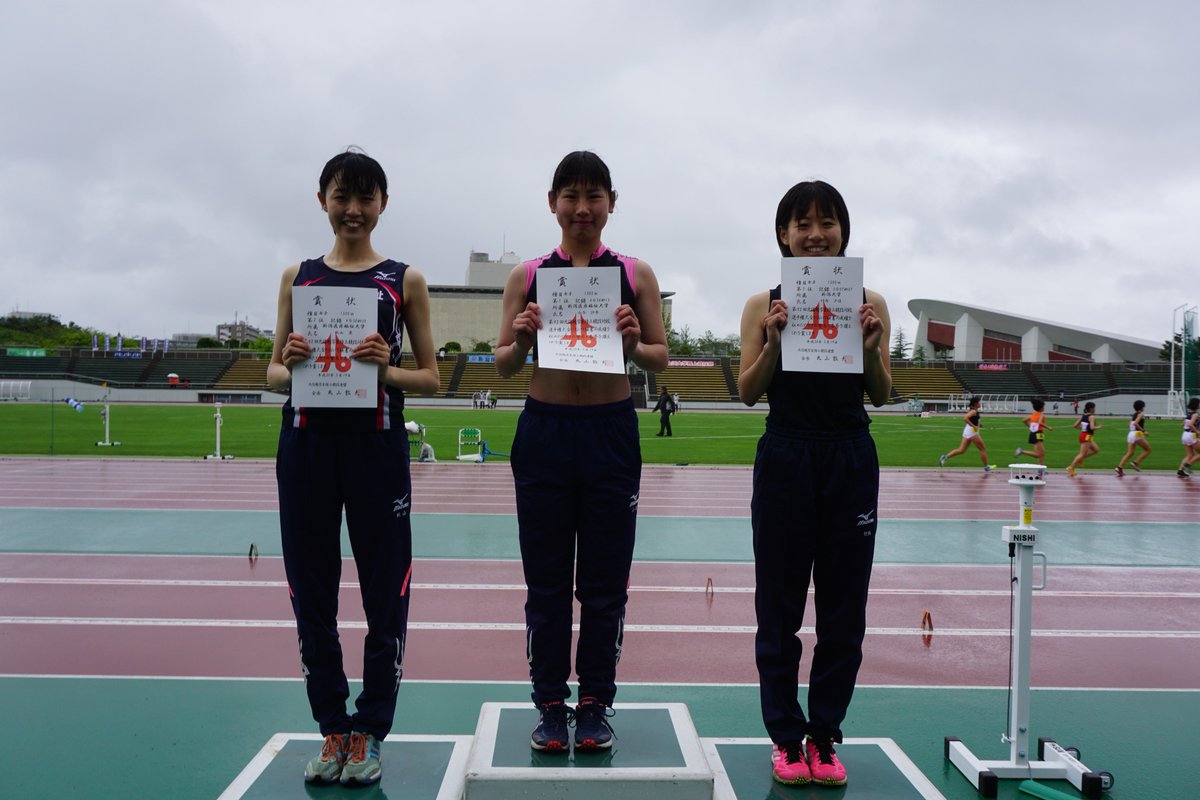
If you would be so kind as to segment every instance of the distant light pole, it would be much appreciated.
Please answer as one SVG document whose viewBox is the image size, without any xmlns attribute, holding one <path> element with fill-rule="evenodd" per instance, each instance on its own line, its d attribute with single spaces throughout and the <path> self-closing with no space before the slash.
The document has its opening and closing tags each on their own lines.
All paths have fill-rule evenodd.
<svg viewBox="0 0 1200 800">
<path fill-rule="evenodd" d="M 1187 392 L 1186 375 L 1187 342 L 1188 334 L 1186 322 L 1188 311 L 1195 312 L 1197 307 L 1194 305 L 1184 311 L 1181 328 L 1181 353 L 1180 376 L 1180 391 L 1184 396 L 1181 400 L 1181 404 L 1185 404 Z"/>
<path fill-rule="evenodd" d="M 1173 394 L 1175 390 L 1175 385 L 1174 380 L 1175 376 L 1174 367 L 1175 335 L 1175 323 L 1176 317 L 1179 311 L 1186 308 L 1188 304 L 1184 303 L 1173 310 L 1170 340 L 1170 392 Z"/>
</svg>

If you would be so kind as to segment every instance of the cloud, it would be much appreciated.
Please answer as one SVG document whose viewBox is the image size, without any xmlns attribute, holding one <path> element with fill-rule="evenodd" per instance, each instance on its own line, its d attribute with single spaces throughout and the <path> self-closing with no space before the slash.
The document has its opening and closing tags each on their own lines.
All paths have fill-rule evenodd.
<svg viewBox="0 0 1200 800">
<path fill-rule="evenodd" d="M 0 129 L 1 306 L 50 312 L 85 325 L 163 336 L 191 327 L 203 333 L 237 314 L 273 328 L 278 275 L 285 264 L 324 253 L 331 238 L 314 196 L 321 164 L 350 144 L 361 145 L 388 168 L 393 197 L 374 239 L 378 250 L 419 266 L 432 283 L 460 283 L 471 249 L 533 256 L 550 250 L 560 236 L 544 200 L 554 165 L 570 149 L 593 148 L 611 165 L 620 198 L 605 240 L 653 264 L 663 288 L 675 292 L 675 325 L 735 334 L 745 298 L 779 282 L 772 226 L 777 201 L 796 180 L 823 177 L 844 191 L 854 221 L 851 253 L 865 257 L 868 283 L 888 297 L 895 324 L 916 330 L 905 308 L 910 297 L 941 297 L 1157 340 L 1168 336 L 1170 309 L 1197 293 L 1190 261 L 1200 197 L 1198 62 L 1191 40 L 1200 12 L 1180 0 L 1137 15 L 1114 3 L 964 5 L 870 2 L 824 6 L 799 3 L 611 3 L 606 5 L 364 2 L 347 9 L 318 3 L 126 2 L 99 5 L 63 0 L 12 7 L 0 38 L 0 65 L 12 78 L 0 88 L 9 123 Z"/>
</svg>

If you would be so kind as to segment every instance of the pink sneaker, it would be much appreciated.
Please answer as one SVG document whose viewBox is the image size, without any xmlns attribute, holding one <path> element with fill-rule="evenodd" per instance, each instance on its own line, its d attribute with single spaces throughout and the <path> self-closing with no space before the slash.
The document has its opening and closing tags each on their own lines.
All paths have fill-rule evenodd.
<svg viewBox="0 0 1200 800">
<path fill-rule="evenodd" d="M 773 778 L 778 782 L 790 785 L 800 785 L 807 784 L 812 780 L 808 764 L 801 753 L 801 745 L 798 741 L 781 744 L 774 744 L 772 751 Z"/>
<path fill-rule="evenodd" d="M 847 781 L 846 771 L 835 753 L 832 741 L 826 740 L 817 741 L 808 736 L 805 745 L 806 754 L 811 778 L 814 782 L 829 786 L 838 786 L 845 785 Z"/>
</svg>

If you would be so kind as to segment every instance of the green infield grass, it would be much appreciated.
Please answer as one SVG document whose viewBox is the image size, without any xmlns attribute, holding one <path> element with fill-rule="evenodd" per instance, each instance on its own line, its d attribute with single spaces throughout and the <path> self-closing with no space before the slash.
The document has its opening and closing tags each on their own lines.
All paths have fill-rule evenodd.
<svg viewBox="0 0 1200 800">
<path fill-rule="evenodd" d="M 212 405 L 111 404 L 110 439 L 121 442 L 120 447 L 98 447 L 105 434 L 100 405 L 87 405 L 78 413 L 64 403 L 0 403 L 0 455 L 34 455 L 199 458 L 214 452 L 216 425 Z M 639 413 L 643 461 L 648 464 L 750 465 L 765 421 L 762 410 L 736 411 L 682 411 L 672 418 L 674 436 L 658 438 L 658 414 Z M 871 428 L 884 467 L 937 467 L 938 455 L 959 445 L 962 422 L 960 414 L 947 414 L 924 418 L 897 414 L 874 414 Z M 459 428 L 475 427 L 481 430 L 491 452 L 509 453 L 519 411 L 514 409 L 479 410 L 420 406 L 407 409 L 406 418 L 422 424 L 439 461 L 455 460 Z M 241 458 L 273 458 L 281 419 L 279 406 L 226 405 L 222 408 L 221 453 Z M 1013 461 L 1015 448 L 1026 445 L 1027 433 L 1018 416 L 985 416 L 982 432 L 991 463 L 1003 466 Z M 1143 462 L 1143 469 L 1174 470 L 1183 454 L 1174 421 L 1150 420 L 1148 426 L 1153 453 Z M 1126 419 L 1108 418 L 1096 434 L 1101 453 L 1086 462 L 1084 469 L 1112 469 L 1125 451 Z M 1066 466 L 1078 451 L 1077 432 L 1071 427 L 1074 417 L 1049 418 L 1053 430 L 1047 434 L 1047 465 L 1058 470 Z M 948 469 L 980 469 L 979 452 L 973 447 L 947 464 Z"/>
</svg>

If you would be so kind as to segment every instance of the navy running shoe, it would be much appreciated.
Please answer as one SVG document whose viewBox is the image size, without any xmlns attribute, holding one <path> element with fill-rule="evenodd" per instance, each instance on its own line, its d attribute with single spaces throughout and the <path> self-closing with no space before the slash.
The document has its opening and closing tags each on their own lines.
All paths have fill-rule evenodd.
<svg viewBox="0 0 1200 800">
<path fill-rule="evenodd" d="M 610 748 L 614 737 L 613 730 L 607 718 L 615 713 L 609 707 L 599 702 L 594 698 L 586 697 L 581 699 L 574 712 L 575 722 L 575 746 L 577 750 L 592 751 Z"/>
<path fill-rule="evenodd" d="M 554 701 L 542 704 L 538 707 L 540 714 L 539 723 L 531 735 L 531 748 L 538 751 L 557 752 L 566 752 L 569 747 L 569 726 L 574 713 L 563 701 Z"/>
</svg>

